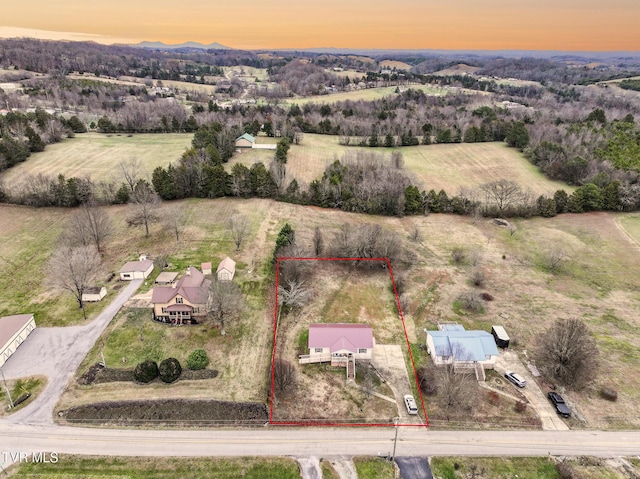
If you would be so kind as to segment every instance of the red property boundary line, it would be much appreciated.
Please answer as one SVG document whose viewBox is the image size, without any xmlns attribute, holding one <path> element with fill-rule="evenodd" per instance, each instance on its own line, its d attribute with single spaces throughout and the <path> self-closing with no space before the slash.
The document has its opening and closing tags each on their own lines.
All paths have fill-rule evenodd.
<svg viewBox="0 0 640 479">
<path fill-rule="evenodd" d="M 279 273 L 280 261 L 349 261 L 353 262 L 368 261 L 385 262 L 390 275 L 397 308 L 402 324 L 408 351 L 412 366 L 423 414 L 425 419 L 423 424 L 396 424 L 400 426 L 427 427 L 429 424 L 423 397 L 420 387 L 414 360 L 406 328 L 405 321 L 400 302 L 390 260 L 386 258 L 342 258 L 324 257 L 320 258 L 316 257 L 277 257 L 275 266 L 276 282 L 275 300 L 273 326 L 273 343 L 271 367 L 271 386 L 269 402 L 269 425 L 297 426 L 334 427 L 393 427 L 397 425 L 393 423 L 339 423 L 308 421 L 273 421 L 273 412 L 275 393 L 274 370 L 276 356 L 277 334 L 278 299 Z"/>
</svg>

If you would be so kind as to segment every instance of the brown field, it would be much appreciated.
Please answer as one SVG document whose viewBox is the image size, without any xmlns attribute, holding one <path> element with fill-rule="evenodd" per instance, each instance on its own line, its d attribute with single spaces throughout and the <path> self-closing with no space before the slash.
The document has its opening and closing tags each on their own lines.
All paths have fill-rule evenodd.
<svg viewBox="0 0 640 479">
<path fill-rule="evenodd" d="M 339 138 L 336 136 L 305 134 L 301 145 L 292 145 L 288 155 L 287 169 L 288 181 L 294 178 L 300 183 L 309 184 L 312 180 L 321 178 L 326 167 L 337 159 L 341 159 L 345 153 L 360 151 L 373 152 L 389 156 L 391 151 L 401 151 L 405 161 L 405 169 L 413 174 L 418 184 L 427 190 L 433 189 L 437 191 L 443 189 L 450 195 L 458 194 L 461 187 L 474 188 L 486 182 L 501 179 L 510 179 L 532 190 L 536 195 L 551 194 L 559 189 L 573 190 L 564 183 L 549 180 L 543 176 L 537 168 L 526 160 L 520 152 L 501 143 L 450 144 L 389 148 L 346 147 L 338 144 Z M 237 162 L 249 165 L 262 160 L 267 166 L 273 157 L 272 151 L 248 150 L 232 158 L 228 165 L 229 170 Z"/>
<path fill-rule="evenodd" d="M 143 176 L 150 177 L 154 168 L 158 166 L 166 167 L 170 163 L 176 161 L 185 150 L 190 147 L 192 134 L 138 134 L 130 136 L 123 134 L 103 134 L 91 132 L 77 135 L 74 139 L 65 139 L 60 143 L 48 145 L 44 152 L 34 154 L 26 161 L 17 165 L 3 173 L 2 178 L 9 189 L 27 175 L 42 174 L 56 177 L 60 174 L 70 177 L 90 177 L 94 182 L 114 180 L 120 181 L 121 175 L 118 167 L 119 161 L 136 158 L 145 166 Z"/>
<path fill-rule="evenodd" d="M 445 76 L 449 75 L 470 74 L 474 73 L 481 68 L 463 64 L 456 64 L 458 65 L 451 66 L 445 69 L 432 73 L 435 75 L 440 75 Z"/>
<path fill-rule="evenodd" d="M 393 69 L 394 68 L 398 70 L 409 70 L 413 67 L 411 65 L 401 61 L 389 60 L 384 60 L 379 63 L 380 67 Z"/>
</svg>

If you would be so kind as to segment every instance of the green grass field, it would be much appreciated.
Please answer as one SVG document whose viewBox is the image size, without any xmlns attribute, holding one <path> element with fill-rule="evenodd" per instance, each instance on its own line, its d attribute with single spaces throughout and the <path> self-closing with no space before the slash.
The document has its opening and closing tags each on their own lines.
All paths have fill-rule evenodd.
<svg viewBox="0 0 640 479">
<path fill-rule="evenodd" d="M 299 479 L 300 475 L 297 463 L 291 458 L 256 458 L 252 457 L 234 458 L 185 458 L 145 457 L 96 457 L 65 455 L 58 455 L 58 463 L 24 463 L 12 470 L 12 477 L 45 479 L 76 478 L 92 479 L 96 478 L 161 479 L 187 478 L 200 479 Z"/>
<path fill-rule="evenodd" d="M 459 479 L 470 477 L 500 479 L 510 479 L 516 477 L 520 479 L 556 479 L 560 477 L 553 462 L 548 458 L 501 458 L 481 457 L 477 458 L 459 457 L 434 457 L 431 461 L 432 471 L 436 477 L 443 479 Z M 475 472 L 474 476 L 470 475 Z"/>
<path fill-rule="evenodd" d="M 118 167 L 120 161 L 135 158 L 141 161 L 145 169 L 145 176 L 150 176 L 154 168 L 158 166 L 166 167 L 169 163 L 177 160 L 186 148 L 190 147 L 193 134 L 138 134 L 130 136 L 114 134 L 86 133 L 77 135 L 74 139 L 65 139 L 60 143 L 48 145 L 44 152 L 33 154 L 26 162 L 21 163 L 6 171 L 3 176 L 6 185 L 10 188 L 27 175 L 40 174 L 55 176 L 62 174 L 68 177 L 89 177 L 96 182 L 103 180 L 120 180 L 122 176 Z"/>
<path fill-rule="evenodd" d="M 326 166 L 345 154 L 359 151 L 374 152 L 388 157 L 392 151 L 402 152 L 405 162 L 405 169 L 413 174 L 417 183 L 427 190 L 433 189 L 438 192 L 442 188 L 450 195 L 458 195 L 461 187 L 474 188 L 484 183 L 500 179 L 507 179 L 515 181 L 525 188 L 530 188 L 536 196 L 541 194 L 552 195 L 557 189 L 564 189 L 570 192 L 574 189 L 563 183 L 549 180 L 517 150 L 508 147 L 503 143 L 469 143 L 414 146 L 410 147 L 378 148 L 343 146 L 338 143 L 340 137 L 327 135 L 305 134 L 301 145 L 292 145 L 288 153 L 287 172 L 289 181 L 294 178 L 299 182 L 307 184 L 313 180 L 321 178 Z M 237 162 L 250 165 L 259 160 L 268 164 L 273 157 L 273 152 L 268 150 L 248 150 L 234 156 L 228 165 L 228 171 Z"/>
</svg>

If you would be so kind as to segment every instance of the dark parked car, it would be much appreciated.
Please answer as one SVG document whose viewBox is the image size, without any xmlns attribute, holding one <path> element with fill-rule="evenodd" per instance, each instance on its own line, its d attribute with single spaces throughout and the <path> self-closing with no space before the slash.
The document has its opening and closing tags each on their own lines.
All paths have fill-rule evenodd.
<svg viewBox="0 0 640 479">
<path fill-rule="evenodd" d="M 571 417 L 571 413 L 564 400 L 561 395 L 555 392 L 551 391 L 552 392 L 548 392 L 547 396 L 550 401 L 554 406 L 557 413 L 561 416 L 566 418 Z"/>
<path fill-rule="evenodd" d="M 523 377 L 518 374 L 511 371 L 507 371 L 505 374 L 505 378 L 517 386 L 521 388 L 524 388 L 526 384 L 526 381 Z"/>
</svg>

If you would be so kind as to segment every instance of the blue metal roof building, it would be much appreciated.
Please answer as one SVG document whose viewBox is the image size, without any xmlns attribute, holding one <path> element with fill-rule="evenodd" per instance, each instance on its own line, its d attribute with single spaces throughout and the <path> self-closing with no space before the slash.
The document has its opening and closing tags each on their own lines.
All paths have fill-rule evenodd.
<svg viewBox="0 0 640 479">
<path fill-rule="evenodd" d="M 449 327 L 449 324 L 444 330 L 434 331 L 430 331 L 424 330 L 427 334 L 427 346 L 429 353 L 432 357 L 435 364 L 448 364 L 454 362 L 478 362 L 491 367 L 495 362 L 499 353 L 493 336 L 489 333 L 485 331 L 466 331 L 462 326 L 458 327 Z"/>
</svg>

